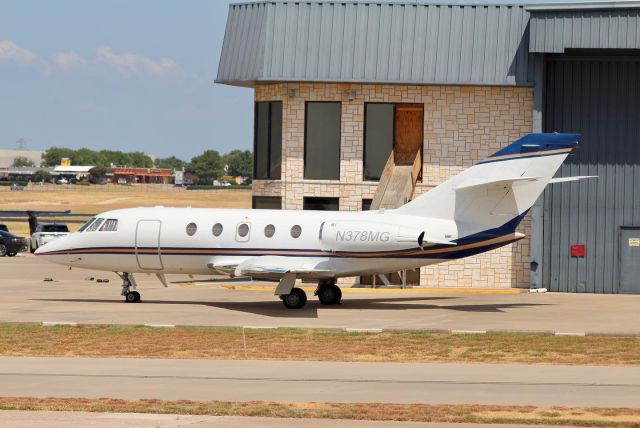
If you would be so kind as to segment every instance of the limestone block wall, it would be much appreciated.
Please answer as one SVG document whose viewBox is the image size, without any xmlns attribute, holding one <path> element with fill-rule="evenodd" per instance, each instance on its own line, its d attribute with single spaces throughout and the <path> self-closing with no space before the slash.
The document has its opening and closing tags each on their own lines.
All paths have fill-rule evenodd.
<svg viewBox="0 0 640 428">
<path fill-rule="evenodd" d="M 421 194 L 532 130 L 533 88 L 526 87 L 350 84 L 324 83 L 288 83 L 255 84 L 255 101 L 283 101 L 282 180 L 254 180 L 253 193 L 257 196 L 282 196 L 283 209 L 303 209 L 303 196 L 340 197 L 340 210 L 360 210 L 362 198 L 373 198 L 378 182 L 363 181 L 364 103 L 369 102 L 419 103 L 424 104 L 423 180 L 416 188 L 416 195 Z M 477 256 L 421 269 L 421 285 L 432 287 L 529 287 L 529 239 L 525 238 L 517 243 Z M 304 122 L 306 101 L 338 101 L 342 102 L 340 180 L 304 180 Z M 528 235 L 530 231 L 530 220 L 526 218 L 519 230 Z"/>
</svg>

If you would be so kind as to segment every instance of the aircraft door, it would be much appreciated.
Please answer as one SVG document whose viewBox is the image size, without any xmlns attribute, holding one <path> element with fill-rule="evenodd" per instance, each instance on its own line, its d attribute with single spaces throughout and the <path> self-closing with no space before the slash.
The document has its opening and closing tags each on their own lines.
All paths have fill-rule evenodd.
<svg viewBox="0 0 640 428">
<path fill-rule="evenodd" d="M 141 269 L 159 270 L 163 269 L 160 251 L 160 241 L 161 221 L 157 220 L 141 220 L 137 223 L 136 234 L 136 255 L 138 264 Z"/>
</svg>

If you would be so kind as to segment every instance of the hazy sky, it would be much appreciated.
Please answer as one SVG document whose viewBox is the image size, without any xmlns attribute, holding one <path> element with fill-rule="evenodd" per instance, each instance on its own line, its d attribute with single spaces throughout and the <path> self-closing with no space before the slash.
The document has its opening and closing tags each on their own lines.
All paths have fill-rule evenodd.
<svg viewBox="0 0 640 428">
<path fill-rule="evenodd" d="M 215 0 L 104 0 L 0 0 L 0 148 L 13 148 L 18 138 L 25 138 L 30 149 L 45 149 L 52 145 L 76 148 L 139 150 L 162 157 L 174 154 L 187 160 L 209 147 L 224 152 L 236 148 L 247 149 L 252 146 L 252 90 L 214 84 L 226 22 L 228 2 Z"/>
<path fill-rule="evenodd" d="M 25 138 L 30 149 L 45 149 L 51 146 L 141 151 L 161 157 L 175 155 L 187 160 L 206 149 L 226 152 L 235 148 L 248 149 L 252 146 L 252 111 L 253 90 L 214 84 L 223 38 L 229 1 L 216 0 L 0 0 L 0 148 L 14 148 L 18 138 Z"/>
</svg>

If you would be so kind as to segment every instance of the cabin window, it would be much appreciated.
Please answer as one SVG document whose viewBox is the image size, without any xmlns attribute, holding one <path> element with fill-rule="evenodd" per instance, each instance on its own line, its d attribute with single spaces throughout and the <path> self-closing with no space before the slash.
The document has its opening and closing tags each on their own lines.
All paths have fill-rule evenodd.
<svg viewBox="0 0 640 428">
<path fill-rule="evenodd" d="M 86 230 L 88 232 L 92 232 L 98 230 L 104 221 L 105 220 L 101 218 L 97 218 Z"/>
<path fill-rule="evenodd" d="M 293 238 L 297 238 L 301 235 L 302 231 L 301 226 L 297 225 L 295 225 L 291 228 L 290 233 Z"/>
<path fill-rule="evenodd" d="M 304 174 L 304 179 L 340 180 L 340 156 L 341 124 L 341 102 L 307 102 L 305 119 Z"/>
<path fill-rule="evenodd" d="M 246 242 L 248 241 L 250 237 L 249 232 L 250 234 L 250 225 L 247 223 L 241 223 L 237 225 L 236 234 L 236 241 L 241 242 Z"/>
<path fill-rule="evenodd" d="M 275 232 L 275 226 L 272 224 L 268 224 L 270 225 L 265 226 L 264 233 L 267 238 L 270 238 L 274 236 Z"/>
<path fill-rule="evenodd" d="M 212 228 L 212 233 L 215 237 L 219 237 L 221 235 L 223 231 L 223 227 L 221 223 L 216 223 Z"/>
<path fill-rule="evenodd" d="M 116 219 L 107 219 L 104 223 L 100 229 L 100 231 L 117 231 L 118 220 Z"/>
<path fill-rule="evenodd" d="M 197 229 L 197 226 L 194 222 L 190 223 L 186 226 L 186 232 L 188 236 L 192 236 L 196 233 Z"/>
<path fill-rule="evenodd" d="M 371 207 L 373 200 L 368 198 L 364 198 L 366 199 L 362 199 L 362 211 L 367 211 L 371 209 Z"/>
</svg>

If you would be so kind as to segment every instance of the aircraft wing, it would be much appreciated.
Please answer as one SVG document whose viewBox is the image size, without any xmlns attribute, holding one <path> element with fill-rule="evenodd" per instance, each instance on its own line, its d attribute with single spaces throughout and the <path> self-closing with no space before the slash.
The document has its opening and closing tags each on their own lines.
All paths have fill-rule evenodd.
<svg viewBox="0 0 640 428">
<path fill-rule="evenodd" d="M 237 265 L 235 272 L 235 276 L 247 276 L 269 278 L 282 278 L 286 273 L 294 274 L 300 278 L 314 278 L 331 277 L 336 273 L 332 270 L 318 268 L 313 264 L 309 264 L 306 260 L 293 257 L 275 256 L 257 256 L 246 259 Z"/>
</svg>

